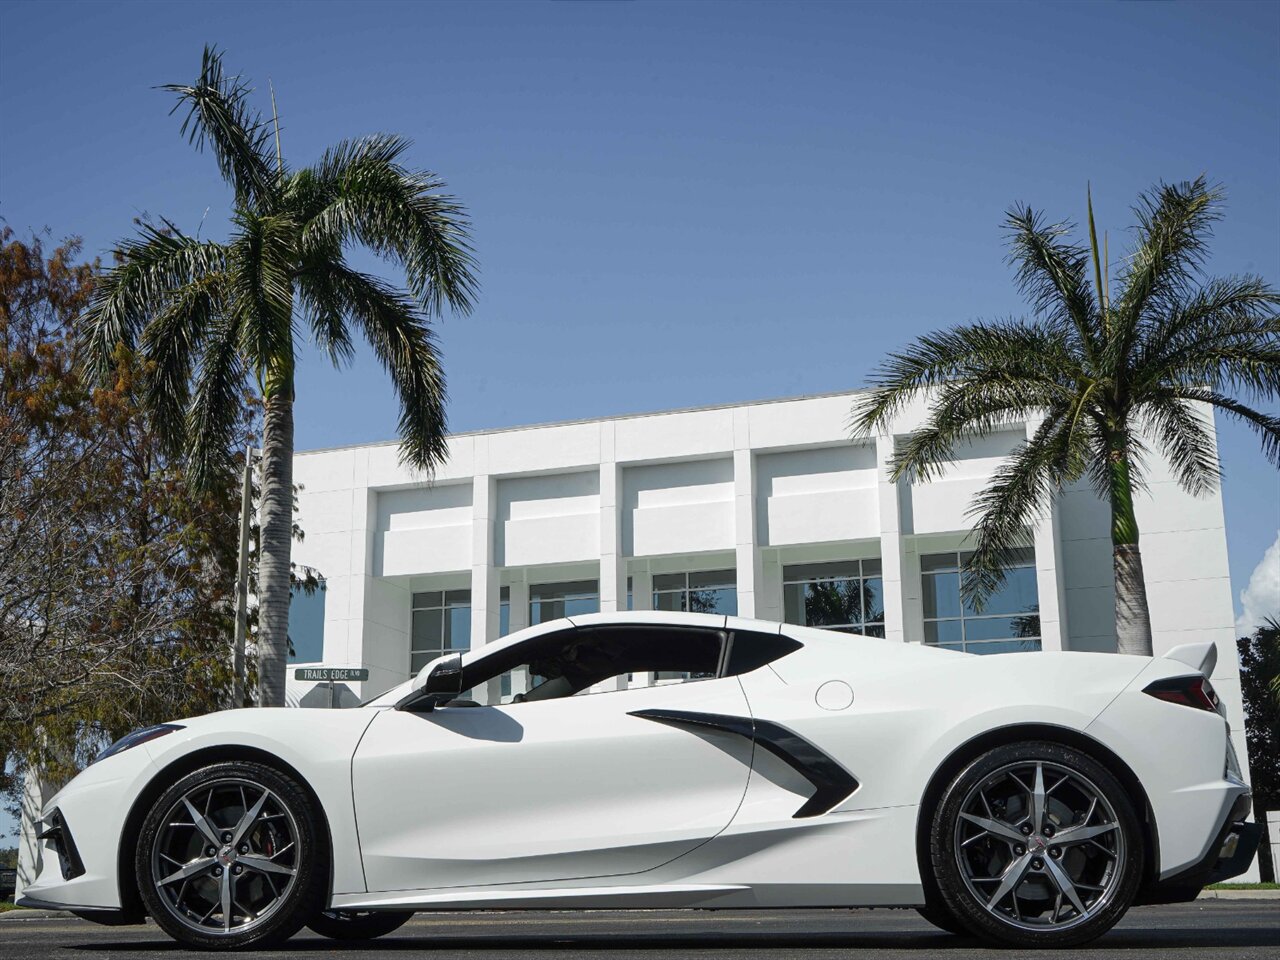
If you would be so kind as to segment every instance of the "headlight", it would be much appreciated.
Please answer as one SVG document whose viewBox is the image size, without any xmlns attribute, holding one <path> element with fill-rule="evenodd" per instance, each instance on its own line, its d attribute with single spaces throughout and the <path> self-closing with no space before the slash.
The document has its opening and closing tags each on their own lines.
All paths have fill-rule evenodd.
<svg viewBox="0 0 1280 960">
<path fill-rule="evenodd" d="M 93 762 L 95 763 L 144 743 L 183 729 L 183 725 L 175 724 L 159 724 L 133 731 L 113 743 L 97 756 Z"/>
</svg>

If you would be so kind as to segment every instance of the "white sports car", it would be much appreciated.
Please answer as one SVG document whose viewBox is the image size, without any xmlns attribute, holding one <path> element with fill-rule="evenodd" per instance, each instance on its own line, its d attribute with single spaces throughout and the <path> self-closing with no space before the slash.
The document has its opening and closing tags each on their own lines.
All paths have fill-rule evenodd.
<svg viewBox="0 0 1280 960">
<path fill-rule="evenodd" d="M 185 945 L 239 949 L 287 938 L 304 926 L 334 937 L 369 937 L 392 931 L 416 911 L 498 908 L 914 907 L 940 928 L 1011 946 L 1065 946 L 1107 931 L 1133 903 L 1192 899 L 1206 883 L 1244 872 L 1259 842 L 1224 720 L 1212 687 L 1213 645 L 1183 646 L 1157 659 L 1083 653 L 1018 653 L 982 657 L 774 623 L 694 614 L 629 613 L 582 616 L 540 625 L 429 665 L 413 680 L 354 710 L 235 710 L 140 730 L 114 744 L 47 804 L 42 817 L 43 863 L 22 904 L 60 907 L 104 923 L 137 923 L 146 915 Z"/>
</svg>

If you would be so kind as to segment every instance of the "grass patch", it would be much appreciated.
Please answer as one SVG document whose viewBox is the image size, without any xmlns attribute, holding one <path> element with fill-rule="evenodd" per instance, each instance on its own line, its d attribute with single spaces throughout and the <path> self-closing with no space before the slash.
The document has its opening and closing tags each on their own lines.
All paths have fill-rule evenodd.
<svg viewBox="0 0 1280 960">
<path fill-rule="evenodd" d="M 1228 882 L 1209 885 L 1206 889 L 1217 890 L 1280 890 L 1280 883 L 1268 882 L 1254 882 L 1234 883 Z"/>
<path fill-rule="evenodd" d="M 16 907 L 14 903 L 10 901 L 0 901 L 0 912 L 4 912 L 20 908 Z"/>
</svg>

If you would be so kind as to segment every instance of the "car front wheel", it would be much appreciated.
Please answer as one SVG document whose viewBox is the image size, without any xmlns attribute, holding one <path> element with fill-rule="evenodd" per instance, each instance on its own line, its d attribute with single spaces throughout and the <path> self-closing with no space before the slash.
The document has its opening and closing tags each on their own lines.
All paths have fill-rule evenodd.
<svg viewBox="0 0 1280 960">
<path fill-rule="evenodd" d="M 182 778 L 157 799 L 142 825 L 135 862 L 140 892 L 151 916 L 161 928 L 184 945 L 204 949 L 242 949 L 287 940 L 319 912 L 326 891 L 328 863 L 319 817 L 307 793 L 290 777 L 261 763 L 232 761 L 211 764 Z"/>
<path fill-rule="evenodd" d="M 1134 806 L 1123 786 L 1105 767 L 1081 751 L 1050 742 L 1031 742 L 995 747 L 969 764 L 947 787 L 934 813 L 930 837 L 930 852 L 940 894 L 948 910 L 971 932 L 990 943 L 1022 947 L 1067 947 L 1090 941 L 1110 929 L 1130 906 L 1140 884 L 1144 842 Z"/>
</svg>

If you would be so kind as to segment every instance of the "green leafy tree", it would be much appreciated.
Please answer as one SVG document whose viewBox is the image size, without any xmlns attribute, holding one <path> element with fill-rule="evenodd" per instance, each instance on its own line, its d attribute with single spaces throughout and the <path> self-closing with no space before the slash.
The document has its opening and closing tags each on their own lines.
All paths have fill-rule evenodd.
<svg viewBox="0 0 1280 960">
<path fill-rule="evenodd" d="M 1021 544 L 1031 520 L 1061 488 L 1085 477 L 1110 508 L 1116 594 L 1115 611 L 1119 652 L 1151 656 L 1152 638 L 1133 496 L 1144 484 L 1143 464 L 1152 449 L 1167 458 L 1181 487 L 1198 496 L 1209 492 L 1220 479 L 1220 465 L 1203 409 L 1210 408 L 1255 430 L 1270 462 L 1280 464 L 1280 419 L 1256 407 L 1280 397 L 1280 296 L 1258 276 L 1208 278 L 1202 273 L 1213 225 L 1221 216 L 1222 191 L 1201 179 L 1157 187 L 1138 199 L 1133 245 L 1112 285 L 1100 254 L 1090 201 L 1088 246 L 1070 241 L 1073 224 L 1048 222 L 1030 207 L 1015 207 L 1007 213 L 1012 263 L 1034 313 L 1030 318 L 972 323 L 923 337 L 879 366 L 870 391 L 854 407 L 855 437 L 888 429 L 907 404 L 924 395 L 931 406 L 926 423 L 903 440 L 893 459 L 893 476 L 926 479 L 939 473 L 959 445 L 1016 420 L 1040 420 L 1033 436 L 1016 451 L 974 503 L 976 547 L 965 570 L 965 594 L 979 606 L 1003 580 L 1011 549 Z"/>
<path fill-rule="evenodd" d="M 1270 619 L 1249 636 L 1238 638 L 1237 645 L 1241 668 L 1240 676 L 1251 784 L 1254 801 L 1255 819 L 1265 823 L 1264 811 L 1280 810 L 1280 697 L 1276 696 L 1280 688 L 1280 623 Z M 1271 861 L 1269 848 L 1265 844 L 1259 856 L 1265 872 L 1274 880 L 1276 865 Z"/>
<path fill-rule="evenodd" d="M 223 707 L 230 683 L 229 647 L 238 493 L 232 482 L 195 490 L 178 462 L 168 456 L 140 413 L 139 384 L 147 378 L 140 359 L 118 349 L 101 384 L 93 385 L 82 377 L 75 333 L 75 319 L 91 300 L 99 272 L 97 262 L 80 262 L 77 240 L 47 253 L 39 236 L 25 242 L 0 229 L 0 790 L 14 806 L 22 774 L 33 768 L 54 785 L 77 771 L 108 742 L 137 727 Z M 252 417 L 243 398 L 233 398 L 233 424 L 243 442 Z"/>
<path fill-rule="evenodd" d="M 252 377 L 263 406 L 258 654 L 260 704 L 283 705 L 290 596 L 294 377 L 299 338 L 305 330 L 338 366 L 354 354 L 353 335 L 363 336 L 391 376 L 401 404 L 402 459 L 427 470 L 446 456 L 445 379 L 429 319 L 446 307 L 468 312 L 476 290 L 466 214 L 434 174 L 409 170 L 402 163 L 409 142 L 385 134 L 340 142 L 310 167 L 292 170 L 282 160 L 278 125 L 273 127 L 247 102 L 251 91 L 243 80 L 225 73 L 220 53 L 207 47 L 196 84 L 166 86 L 186 112 L 182 130 L 197 148 L 209 147 L 234 195 L 229 239 L 217 242 L 187 235 L 167 220 L 120 244 L 120 263 L 107 274 L 86 316 L 85 333 L 92 371 L 107 376 L 112 355 L 120 344 L 144 357 L 149 374 L 143 393 L 152 423 L 168 449 L 184 452 L 190 478 L 203 488 L 227 473 L 237 394 Z M 345 252 L 358 245 L 403 268 L 408 293 L 348 265 Z"/>
</svg>

